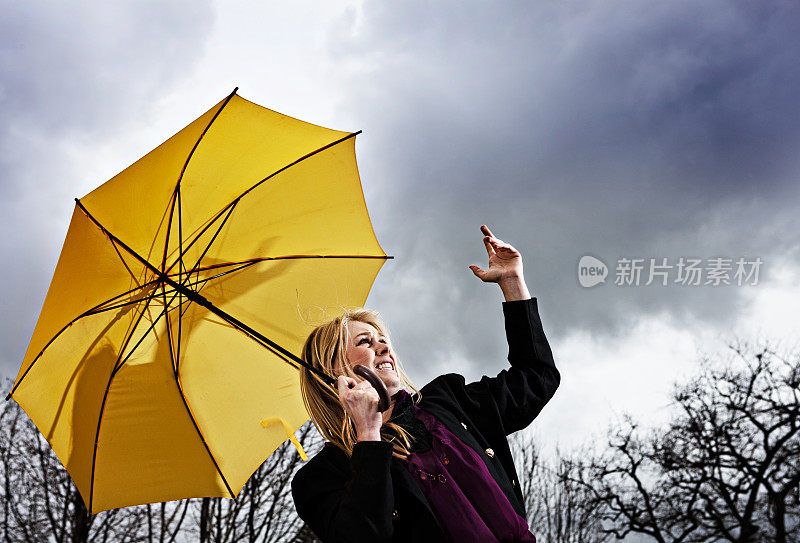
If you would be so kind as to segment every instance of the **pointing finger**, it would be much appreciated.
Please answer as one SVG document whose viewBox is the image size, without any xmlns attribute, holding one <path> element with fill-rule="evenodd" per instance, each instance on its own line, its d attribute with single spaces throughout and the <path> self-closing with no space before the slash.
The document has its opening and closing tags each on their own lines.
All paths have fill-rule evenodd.
<svg viewBox="0 0 800 543">
<path fill-rule="evenodd" d="M 490 257 L 495 254 L 495 251 L 491 243 L 490 238 L 486 237 L 483 239 L 488 254 Z"/>
</svg>

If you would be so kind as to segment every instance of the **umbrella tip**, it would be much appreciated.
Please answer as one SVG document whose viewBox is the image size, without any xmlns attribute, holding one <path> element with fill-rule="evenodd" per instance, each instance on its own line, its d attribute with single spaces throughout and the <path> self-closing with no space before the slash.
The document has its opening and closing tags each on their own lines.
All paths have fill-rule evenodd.
<svg viewBox="0 0 800 543">
<path fill-rule="evenodd" d="M 5 398 L 5 401 L 7 401 L 11 399 L 11 392 L 9 392 Z"/>
</svg>

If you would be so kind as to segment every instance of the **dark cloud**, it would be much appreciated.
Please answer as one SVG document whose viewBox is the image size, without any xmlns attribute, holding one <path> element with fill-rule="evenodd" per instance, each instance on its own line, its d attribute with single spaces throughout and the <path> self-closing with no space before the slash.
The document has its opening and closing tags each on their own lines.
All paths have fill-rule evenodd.
<svg viewBox="0 0 800 543">
<path fill-rule="evenodd" d="M 584 254 L 596 255 L 612 267 L 618 257 L 763 257 L 762 281 L 769 280 L 769 266 L 800 248 L 796 149 L 800 135 L 800 68 L 798 64 L 800 7 L 788 2 L 764 4 L 732 1 L 651 3 L 630 1 L 553 3 L 513 2 L 365 2 L 361 16 L 344 21 L 331 45 L 336 59 L 360 67 L 351 74 L 352 99 L 346 104 L 366 129 L 360 155 L 380 157 L 364 170 L 378 187 L 367 190 L 375 225 L 387 250 L 399 257 L 386 265 L 371 301 L 380 303 L 399 328 L 395 335 L 410 347 L 407 358 L 419 360 L 421 372 L 433 376 L 445 362 L 465 354 L 482 367 L 504 346 L 484 329 L 499 321 L 498 294 L 478 285 L 465 266 L 484 258 L 477 227 L 485 221 L 524 252 L 530 285 L 537 293 L 554 337 L 578 328 L 620 334 L 642 316 L 661 315 L 685 326 L 723 327 L 745 308 L 737 287 L 615 287 L 612 283 L 587 291 L 576 283 L 577 260 Z"/>
<path fill-rule="evenodd" d="M 188 73 L 202 54 L 205 41 L 214 19 L 208 2 L 176 3 L 123 1 L 61 3 L 5 2 L 0 17 L 0 162 L 0 194 L 4 236 L 0 245 L 5 262 L 0 275 L 3 303 L 0 368 L 4 374 L 15 374 L 31 334 L 64 237 L 77 187 L 86 183 L 87 172 L 79 170 L 74 152 L 101 146 L 108 136 L 121 134 L 130 125 L 147 121 L 152 112 L 151 104 Z"/>
<path fill-rule="evenodd" d="M 761 281 L 768 281 L 770 266 L 797 260 L 800 230 L 796 213 L 799 73 L 797 26 L 800 8 L 789 2 L 762 4 L 731 1 L 650 3 L 646 2 L 366 2 L 329 32 L 329 49 L 338 82 L 345 72 L 341 116 L 365 131 L 358 142 L 359 162 L 373 222 L 385 249 L 398 258 L 386 264 L 369 300 L 392 325 L 398 349 L 422 380 L 448 368 L 477 377 L 504 352 L 499 288 L 478 282 L 466 266 L 486 262 L 478 226 L 484 222 L 524 252 L 529 286 L 540 299 L 547 331 L 556 339 L 576 329 L 619 335 L 641 317 L 659 315 L 680 325 L 724 328 L 731 318 L 747 309 L 737 288 L 621 288 L 608 284 L 588 290 L 577 285 L 576 268 L 579 257 L 589 253 L 613 265 L 618 257 L 761 256 L 765 263 Z M 75 189 L 86 176 L 72 156 L 152 115 L 150 104 L 184 76 L 201 55 L 214 18 L 206 4 L 116 3 L 58 6 L 20 3 L 4 6 L 0 26 L 0 189 L 6 233 L 2 249 L 14 264 L 3 268 L 3 361 L 14 371 L 30 335 L 63 238 Z M 281 37 L 290 51 L 291 32 Z"/>
<path fill-rule="evenodd" d="M 3 88 L 2 107 L 4 119 L 29 123 L 49 135 L 79 131 L 111 133 L 118 129 L 117 122 L 127 122 L 143 109 L 143 104 L 157 97 L 159 86 L 166 91 L 178 76 L 185 76 L 198 56 L 203 53 L 204 39 L 211 26 L 212 16 L 208 3 L 174 4 L 153 1 L 143 2 L 81 2 L 64 5 L 33 3 L 6 3 L 0 29 L 3 53 L 0 74 Z"/>
</svg>

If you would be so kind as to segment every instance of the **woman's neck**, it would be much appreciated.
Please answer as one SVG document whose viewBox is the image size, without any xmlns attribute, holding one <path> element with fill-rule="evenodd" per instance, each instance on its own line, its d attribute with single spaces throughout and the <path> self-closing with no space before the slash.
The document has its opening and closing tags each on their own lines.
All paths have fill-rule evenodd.
<svg viewBox="0 0 800 543">
<path fill-rule="evenodd" d="M 390 404 L 388 408 L 382 414 L 382 424 L 385 424 L 389 421 L 393 414 L 394 408 L 399 398 L 408 393 L 405 389 L 400 389 L 399 391 L 390 397 Z"/>
</svg>

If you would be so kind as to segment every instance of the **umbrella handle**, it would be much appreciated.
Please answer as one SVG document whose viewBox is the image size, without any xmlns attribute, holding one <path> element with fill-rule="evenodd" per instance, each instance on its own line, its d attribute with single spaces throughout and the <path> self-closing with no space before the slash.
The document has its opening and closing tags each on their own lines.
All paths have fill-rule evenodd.
<svg viewBox="0 0 800 543">
<path fill-rule="evenodd" d="M 383 412 L 387 410 L 390 404 L 388 391 L 385 385 L 375 372 L 360 364 L 356 364 L 352 369 L 355 374 L 361 376 L 374 387 L 379 396 L 378 411 Z"/>
</svg>

